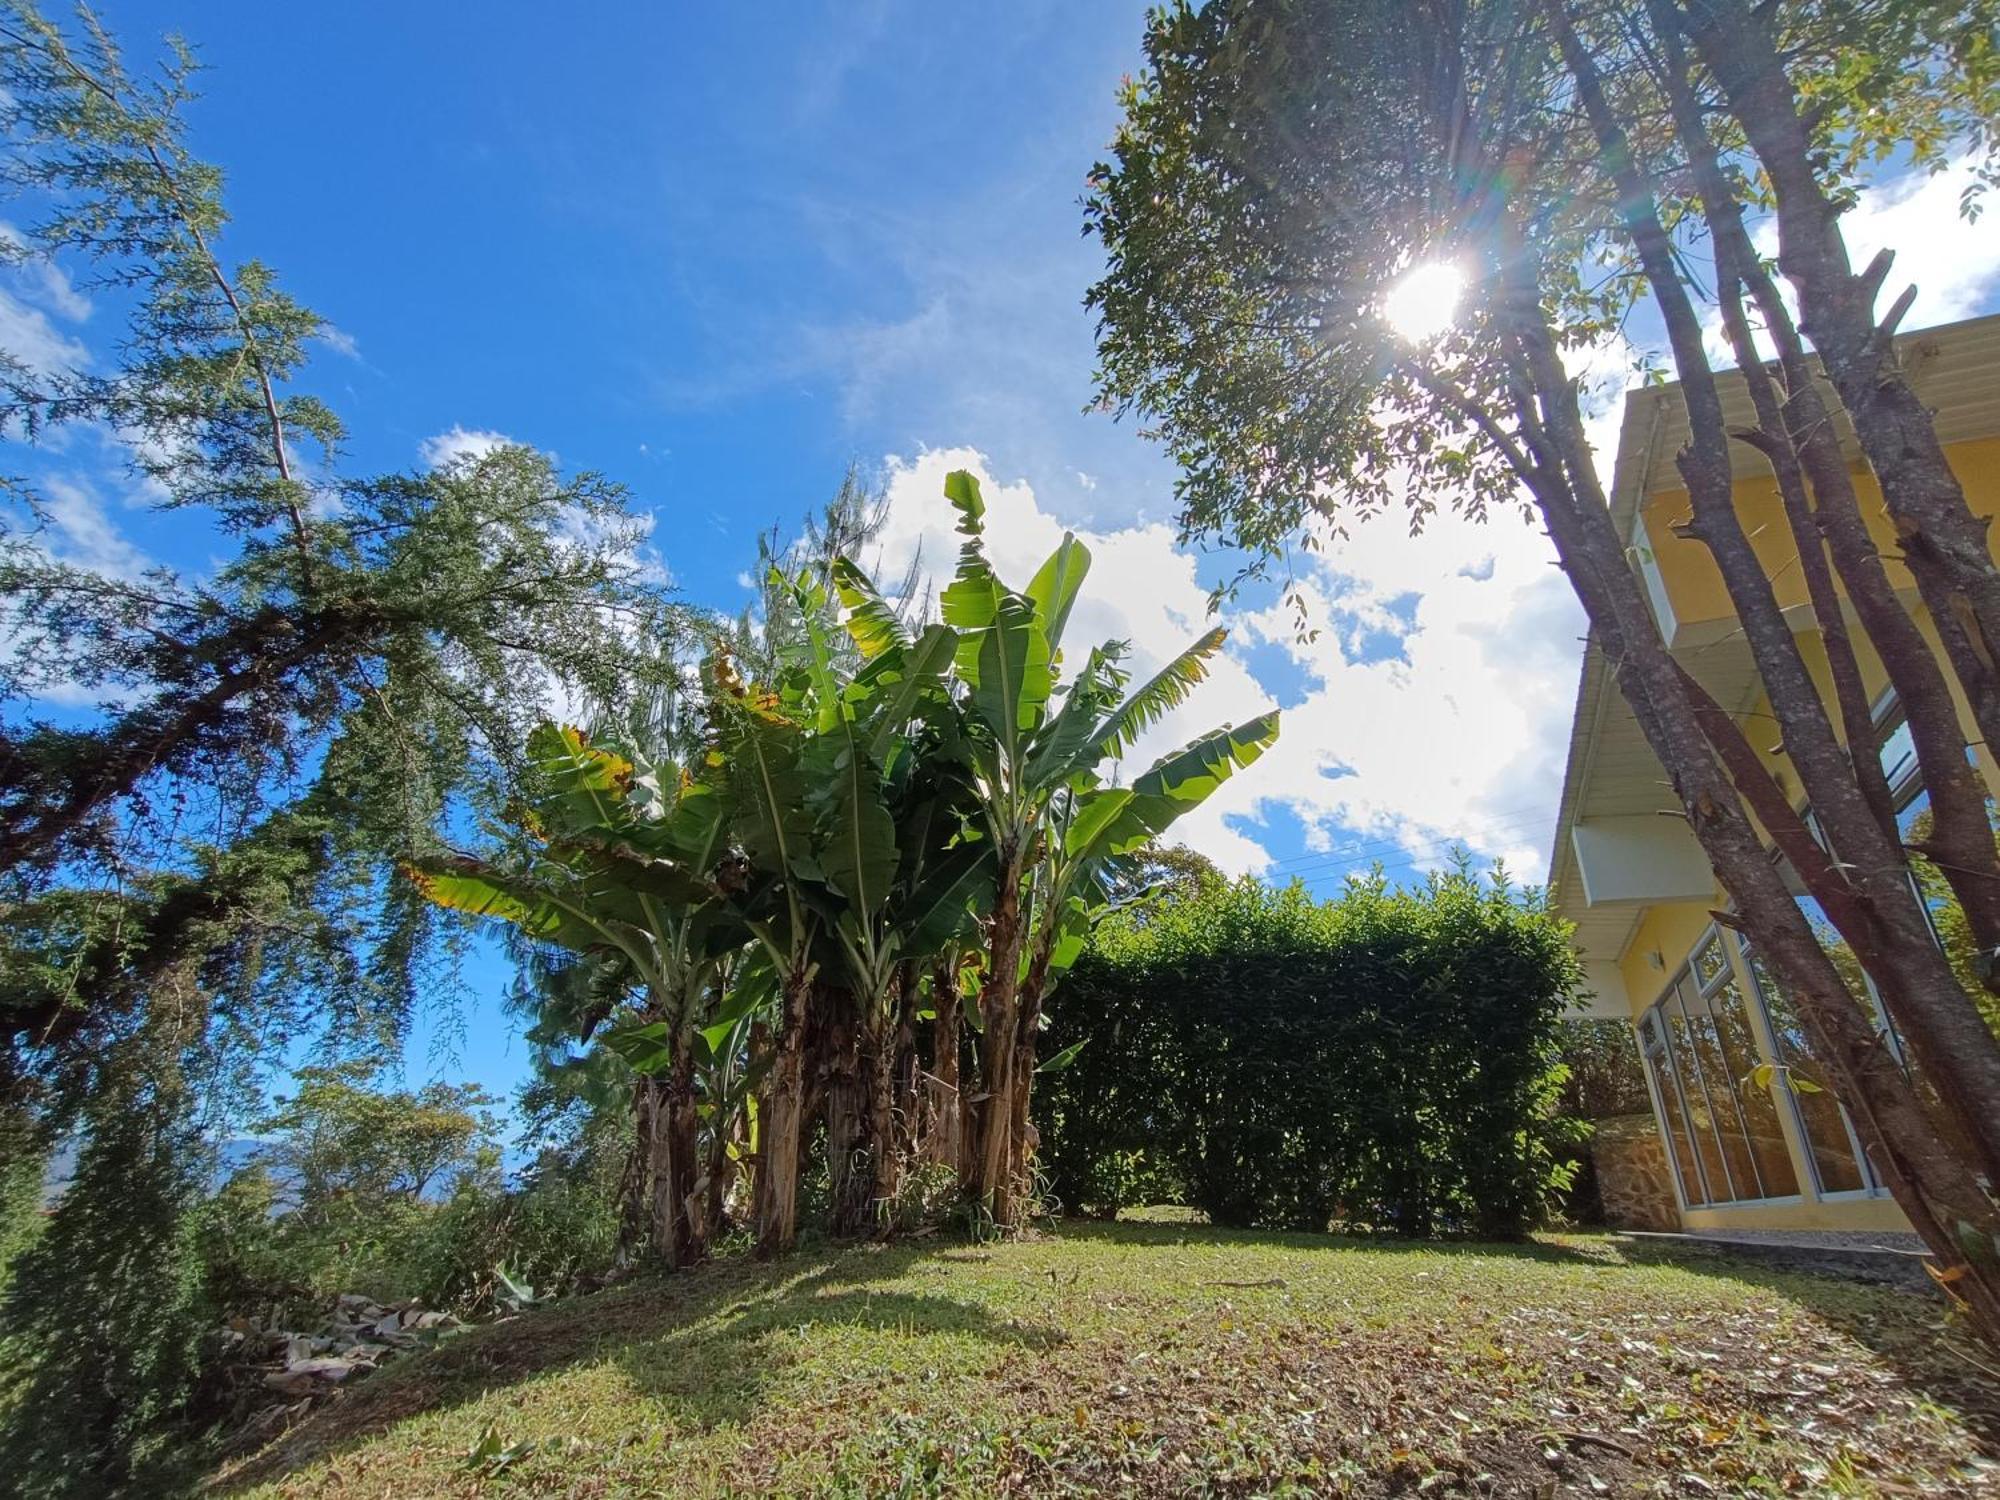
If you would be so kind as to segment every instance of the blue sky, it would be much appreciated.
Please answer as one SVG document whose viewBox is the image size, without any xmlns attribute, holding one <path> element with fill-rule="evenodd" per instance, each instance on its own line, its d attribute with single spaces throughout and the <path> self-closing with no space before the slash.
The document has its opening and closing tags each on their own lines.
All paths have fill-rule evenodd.
<svg viewBox="0 0 2000 1500">
<path fill-rule="evenodd" d="M 1078 233 L 1083 176 L 1114 125 L 1116 82 L 1137 60 L 1141 6 L 1028 4 L 1003 6 L 577 7 L 557 25 L 544 7 L 484 6 L 475 26 L 455 6 L 199 7 L 188 15 L 211 71 L 196 118 L 196 144 L 229 170 L 234 249 L 262 256 L 357 343 L 360 360 L 324 368 L 362 466 L 410 463 L 422 439 L 454 425 L 501 431 L 624 479 L 659 513 L 661 553 L 692 593 L 733 579 L 756 528 L 825 494 L 848 458 L 909 449 L 962 428 L 995 450 L 1018 449 L 1020 472 L 1089 518 L 1076 470 L 1143 482 L 1165 502 L 1169 470 L 1132 429 L 1080 414 L 1089 396 L 1090 328 L 1078 305 L 1097 261 Z M 111 7 L 127 37 L 155 24 L 157 6 Z"/>
<path fill-rule="evenodd" d="M 689 597 L 735 608 L 759 530 L 798 518 L 858 459 L 892 494 L 883 565 L 949 554 L 936 496 L 945 468 L 970 463 L 992 484 L 996 554 L 1023 573 L 1070 526 L 1097 552 L 1092 607 L 1072 630 L 1133 638 L 1142 670 L 1203 628 L 1205 591 L 1227 564 L 1173 548 L 1170 465 L 1130 424 L 1091 412 L 1092 327 L 1080 301 L 1101 262 L 1080 231 L 1083 179 L 1114 129 L 1119 78 L 1139 66 L 1142 4 L 672 6 L 484 7 L 255 5 L 229 0 L 183 11 L 210 72 L 192 116 L 195 149 L 228 171 L 226 256 L 261 258 L 339 331 L 308 379 L 349 423 L 351 472 L 407 467 L 490 434 L 530 443 L 625 482 L 655 519 L 654 550 Z M 1446 517 L 1414 541 L 1398 518 L 1363 526 L 1300 576 L 1324 635 L 1302 644 L 1267 590 L 1232 612 L 1233 643 L 1213 682 L 1150 748 L 1280 703 L 1289 720 L 1279 748 L 1188 825 L 1188 837 L 1231 868 L 1305 877 L 1324 892 L 1375 858 L 1403 877 L 1437 862 L 1454 837 L 1539 879 L 1554 819 L 1583 624 L 1536 531 L 1511 516 L 1479 526 Z M 1861 241 L 1894 223 L 1926 286 L 1913 326 L 1991 307 L 1993 233 L 1958 224 L 1943 181 L 1895 187 L 1864 207 Z M 427 1016 L 410 1048 L 412 1082 L 441 1071 L 509 1092 L 526 1059 L 493 1005 L 505 972 L 489 955 L 470 967 L 471 1007 Z M 198 569 L 204 559 L 97 472 L 68 512 L 70 551 L 122 566 L 144 556 Z M 45 285 L 13 288 L 0 308 L 0 331 L 88 344 L 106 331 Z M 160 7 L 123 0 L 102 7 L 135 62 L 161 24 Z M 1610 360 L 1601 435 L 1611 435 L 1624 366 Z"/>
</svg>

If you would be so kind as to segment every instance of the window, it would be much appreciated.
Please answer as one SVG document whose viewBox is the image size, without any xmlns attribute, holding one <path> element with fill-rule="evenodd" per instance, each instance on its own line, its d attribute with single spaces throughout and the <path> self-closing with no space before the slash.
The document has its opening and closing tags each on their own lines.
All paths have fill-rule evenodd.
<svg viewBox="0 0 2000 1500">
<path fill-rule="evenodd" d="M 1747 942 L 1738 948 L 1770 1027 L 1776 1060 L 1786 1068 L 1795 1086 L 1785 1090 L 1806 1142 L 1819 1192 L 1826 1194 L 1883 1191 L 1849 1118 L 1830 1091 L 1821 1059 L 1816 1055 L 1797 1010 Z M 1877 722 L 1883 727 L 1880 760 L 1890 790 L 1899 833 L 1907 841 L 1922 839 L 1928 833 L 1929 795 L 1924 787 L 1909 728 L 1892 694 L 1877 706 Z M 1902 1040 L 1875 987 L 1840 934 L 1786 863 L 1780 865 L 1809 924 L 1851 989 L 1866 997 L 1873 1023 L 1892 1054 L 1908 1066 Z M 1954 941 L 1966 924 L 1948 885 L 1927 860 L 1912 859 L 1913 880 L 1935 932 L 1961 977 L 1977 992 L 1969 941 Z M 1820 832 L 1808 808 L 1804 816 L 1817 838 Z"/>
<path fill-rule="evenodd" d="M 1875 1190 L 1877 1185 L 1845 1111 L 1827 1087 L 1824 1071 L 1789 996 L 1774 982 L 1750 943 L 1738 946 L 1771 1030 L 1775 1060 L 1787 1070 L 1787 1081 L 1778 1086 L 1789 1099 L 1806 1144 L 1818 1192 L 1824 1194 Z"/>
<path fill-rule="evenodd" d="M 1800 1190 L 1779 1122 L 1789 1108 L 1805 1143 L 1814 1183 L 1822 1195 L 1883 1192 L 1846 1111 L 1831 1091 L 1824 1065 L 1794 1005 L 1748 942 L 1712 927 L 1640 1024 L 1640 1042 L 1674 1169 L 1689 1208 L 1788 1196 Z M 1906 842 L 1920 842 L 1928 835 L 1929 803 L 1907 725 L 1892 694 L 1877 709 L 1883 731 L 1881 757 L 1899 831 Z M 1899 1035 L 1874 985 L 1816 900 L 1807 893 L 1787 862 L 1778 864 L 1815 935 L 1853 991 L 1865 999 L 1870 1018 L 1892 1055 L 1910 1067 Z M 1912 858 L 1912 881 L 1952 966 L 1973 994 L 1981 993 L 1977 961 L 1965 919 L 1948 885 L 1928 859 Z M 1786 1071 L 1768 1090 L 1752 1079 L 1759 1060 L 1753 1019 L 1760 1014 L 1768 1029 L 1772 1059 Z M 1816 838 L 1821 834 L 1808 808 L 1803 815 Z M 1742 969 L 1729 962 L 1732 942 Z M 1748 996 L 1735 975 L 1748 975 Z"/>
<path fill-rule="evenodd" d="M 1750 1017 L 1720 932 L 1710 928 L 1684 968 L 1641 1023 L 1642 1050 L 1652 1075 L 1677 1174 L 1689 1206 L 1795 1196 L 1798 1185 L 1770 1089 L 1753 1080 L 1759 1059 Z"/>
<path fill-rule="evenodd" d="M 1684 1201 L 1691 1207 L 1704 1206 L 1711 1201 L 1701 1168 L 1696 1159 L 1678 1076 L 1667 1048 L 1663 1023 L 1657 1008 L 1646 1015 L 1640 1027 L 1642 1049 L 1654 1087 L 1673 1163 Z"/>
</svg>

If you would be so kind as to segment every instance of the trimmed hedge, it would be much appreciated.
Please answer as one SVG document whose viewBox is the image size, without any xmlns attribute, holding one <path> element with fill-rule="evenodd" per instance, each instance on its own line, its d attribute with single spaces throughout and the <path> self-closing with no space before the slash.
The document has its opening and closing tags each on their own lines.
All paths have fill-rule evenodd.
<svg viewBox="0 0 2000 1500">
<path fill-rule="evenodd" d="M 1537 895 L 1457 870 L 1412 889 L 1393 889 L 1380 877 L 1353 880 L 1338 900 L 1316 904 L 1297 883 L 1286 889 L 1212 879 L 1106 920 L 1056 996 L 1045 1057 L 1082 1040 L 1073 1063 L 1038 1080 L 1036 1114 L 1049 1190 L 1070 1209 L 1098 1210 L 1177 1197 L 1225 1225 L 1324 1230 L 1334 1223 L 1421 1236 L 1459 1232 L 1512 1237 L 1537 1225 L 1572 1169 L 1557 1153 L 1581 1128 L 1558 1118 L 1561 1020 L 1581 977 L 1565 928 Z"/>
</svg>

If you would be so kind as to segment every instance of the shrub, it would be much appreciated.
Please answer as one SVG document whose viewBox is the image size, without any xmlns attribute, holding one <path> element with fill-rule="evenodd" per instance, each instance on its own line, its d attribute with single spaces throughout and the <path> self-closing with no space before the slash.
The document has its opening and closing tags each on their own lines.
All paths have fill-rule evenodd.
<svg viewBox="0 0 2000 1500">
<path fill-rule="evenodd" d="M 1571 1168 L 1556 1153 L 1576 1128 L 1558 1117 L 1560 1022 L 1580 977 L 1565 929 L 1534 895 L 1457 870 L 1399 890 L 1379 877 L 1352 881 L 1339 900 L 1317 904 L 1300 887 L 1212 881 L 1106 921 L 1056 997 L 1047 1053 L 1083 1042 L 1072 1064 L 1042 1079 L 1037 1096 L 1044 1160 L 1056 1194 L 1074 1207 L 1115 1208 L 1168 1188 L 1221 1224 L 1323 1230 L 1333 1221 L 1415 1235 L 1467 1231 L 1508 1237 L 1535 1226 Z"/>
</svg>

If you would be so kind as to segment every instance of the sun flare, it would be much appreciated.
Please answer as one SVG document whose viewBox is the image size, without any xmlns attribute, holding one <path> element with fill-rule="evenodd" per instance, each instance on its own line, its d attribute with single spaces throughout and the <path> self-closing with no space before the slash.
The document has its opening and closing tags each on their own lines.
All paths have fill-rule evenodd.
<svg viewBox="0 0 2000 1500">
<path fill-rule="evenodd" d="M 1464 275 L 1458 266 L 1448 262 L 1423 263 L 1408 271 L 1390 290 L 1383 304 L 1383 316 L 1400 338 L 1412 343 L 1426 343 L 1444 333 L 1453 323 L 1464 288 Z"/>
</svg>

